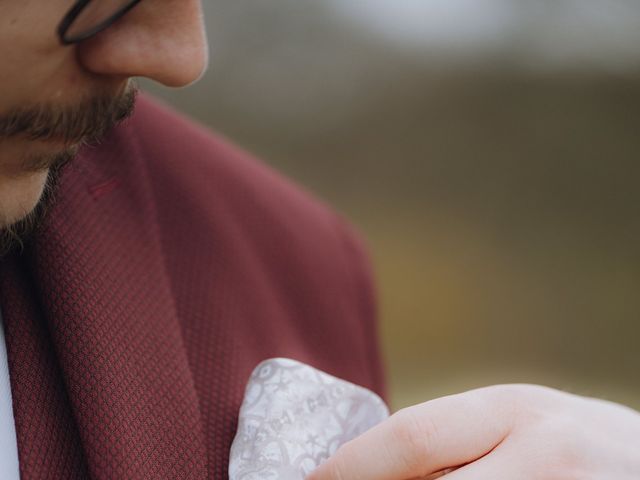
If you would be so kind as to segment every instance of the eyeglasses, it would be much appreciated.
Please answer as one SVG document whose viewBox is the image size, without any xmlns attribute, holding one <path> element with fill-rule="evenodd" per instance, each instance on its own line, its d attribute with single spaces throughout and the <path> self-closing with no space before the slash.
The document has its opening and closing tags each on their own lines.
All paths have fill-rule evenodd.
<svg viewBox="0 0 640 480">
<path fill-rule="evenodd" d="M 142 0 L 78 0 L 72 8 L 67 13 L 59 25 L 57 31 L 60 41 L 64 45 L 71 45 L 87 39 L 106 29 L 137 5 Z"/>
</svg>

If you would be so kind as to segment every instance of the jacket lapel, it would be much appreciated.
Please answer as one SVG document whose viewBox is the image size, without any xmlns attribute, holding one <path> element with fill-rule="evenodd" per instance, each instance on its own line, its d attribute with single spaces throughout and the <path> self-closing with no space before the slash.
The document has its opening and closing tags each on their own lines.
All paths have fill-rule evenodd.
<svg viewBox="0 0 640 480">
<path fill-rule="evenodd" d="M 57 198 L 32 246 L 31 267 L 56 357 L 60 367 L 90 473 L 96 479 L 207 478 L 206 455 L 203 430 L 197 396 L 165 266 L 166 261 L 157 224 L 158 215 L 143 159 L 137 152 L 135 140 L 125 128 L 118 128 L 99 150 L 87 150 L 68 167 L 60 181 Z M 22 428 L 22 448 L 30 448 Z"/>
<path fill-rule="evenodd" d="M 44 319 L 25 257 L 13 255 L 2 260 L 0 283 L 0 302 L 5 330 L 19 457 L 20 475 L 22 480 L 48 478 L 88 479 L 88 471 L 70 401 L 58 360 L 53 349 L 48 327 Z"/>
</svg>

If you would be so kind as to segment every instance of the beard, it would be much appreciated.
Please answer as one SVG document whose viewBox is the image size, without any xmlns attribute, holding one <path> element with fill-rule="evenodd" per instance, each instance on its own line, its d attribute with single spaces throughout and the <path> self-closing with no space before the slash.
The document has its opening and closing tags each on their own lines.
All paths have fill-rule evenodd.
<svg viewBox="0 0 640 480">
<path fill-rule="evenodd" d="M 85 100 L 73 108 L 63 108 L 47 105 L 12 110 L 6 115 L 0 115 L 0 139 L 19 137 L 34 141 L 43 140 L 55 140 L 67 146 L 55 152 L 25 157 L 21 163 L 21 173 L 26 174 L 47 171 L 47 179 L 41 196 L 36 205 L 27 215 L 16 221 L 0 228 L 0 259 L 16 249 L 23 250 L 26 242 L 31 238 L 41 225 L 55 200 L 59 180 L 66 166 L 75 158 L 78 151 L 83 145 L 98 143 L 113 127 L 130 116 L 134 112 L 137 87 L 131 80 L 123 93 L 117 96 L 103 94 Z"/>
<path fill-rule="evenodd" d="M 43 222 L 47 212 L 53 204 L 58 182 L 65 167 L 75 156 L 75 151 L 65 151 L 55 155 L 47 160 L 51 165 L 48 172 L 46 182 L 41 196 L 37 204 L 27 215 L 15 222 L 0 229 L 0 259 L 15 250 L 22 252 L 25 246 L 25 242 L 29 240 Z"/>
</svg>

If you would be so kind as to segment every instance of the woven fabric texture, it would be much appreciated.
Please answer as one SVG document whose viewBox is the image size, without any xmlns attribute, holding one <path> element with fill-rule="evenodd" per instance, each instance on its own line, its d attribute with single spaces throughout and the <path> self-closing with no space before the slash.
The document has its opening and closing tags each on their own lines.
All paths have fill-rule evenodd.
<svg viewBox="0 0 640 480">
<path fill-rule="evenodd" d="M 55 202 L 43 224 L 24 250 L 0 260 L 0 303 L 3 311 L 22 479 L 226 479 L 229 452 L 247 379 L 256 364 L 269 357 L 290 357 L 385 395 L 377 341 L 374 290 L 364 249 L 356 234 L 342 219 L 312 197 L 243 152 L 143 95 L 131 120 L 114 130 L 100 146 L 88 148 L 63 172 Z"/>
</svg>

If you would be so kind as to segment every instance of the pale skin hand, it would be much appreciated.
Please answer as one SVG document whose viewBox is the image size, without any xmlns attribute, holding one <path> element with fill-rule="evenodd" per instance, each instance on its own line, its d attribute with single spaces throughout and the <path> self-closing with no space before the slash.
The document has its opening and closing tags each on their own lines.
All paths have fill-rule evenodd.
<svg viewBox="0 0 640 480">
<path fill-rule="evenodd" d="M 613 403 L 573 395 L 543 387 L 528 385 L 506 385 L 485 388 L 438 399 L 401 410 L 363 435 L 343 446 L 305 480 L 423 480 L 441 477 L 445 480 L 636 480 L 640 478 L 640 413 Z"/>
</svg>

